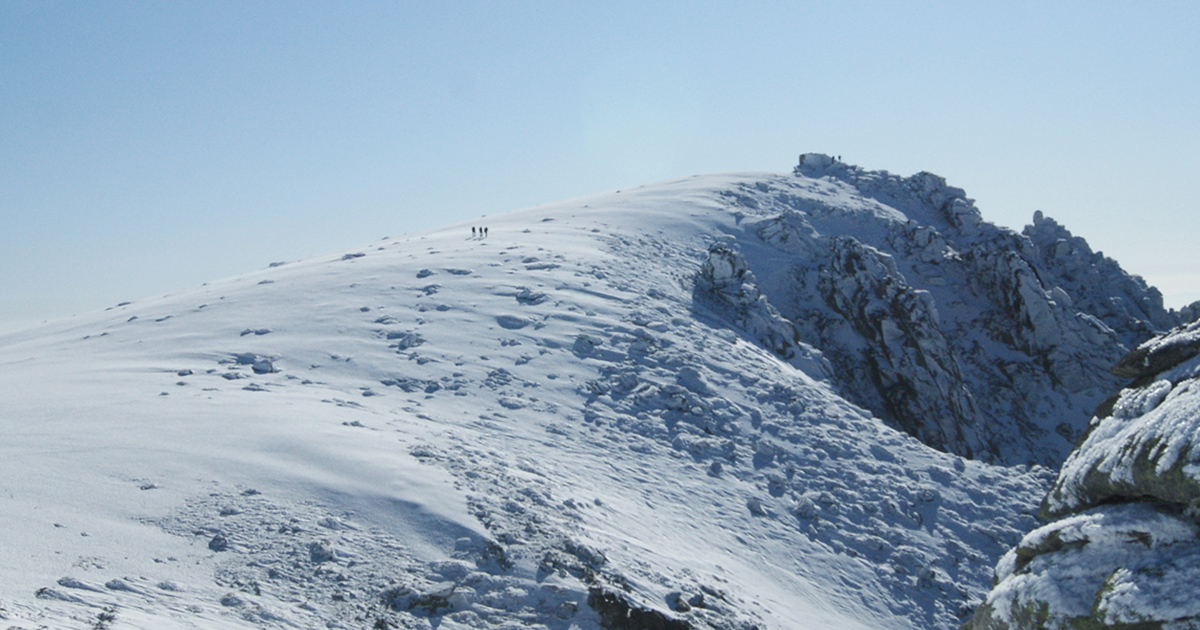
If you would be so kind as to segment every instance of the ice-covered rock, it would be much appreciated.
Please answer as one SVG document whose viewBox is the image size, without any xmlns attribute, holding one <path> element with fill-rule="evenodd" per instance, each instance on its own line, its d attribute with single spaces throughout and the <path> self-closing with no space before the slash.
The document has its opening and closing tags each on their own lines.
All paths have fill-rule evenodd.
<svg viewBox="0 0 1200 630">
<path fill-rule="evenodd" d="M 1111 501 L 1150 498 L 1188 506 L 1200 503 L 1200 359 L 1200 319 L 1140 346 L 1120 361 L 1113 371 L 1138 379 L 1099 409 L 1085 440 L 1064 464 L 1059 479 L 1044 503 L 1043 510 L 1049 516 L 1059 516 Z"/>
<path fill-rule="evenodd" d="M 995 587 L 973 617 L 972 630 L 999 630 L 1077 628 L 1200 628 L 1200 603 L 1194 595 L 1200 571 L 1200 411 L 1200 320 L 1142 344 L 1118 363 L 1113 372 L 1137 380 L 1100 406 L 1085 439 L 1064 463 L 1057 480 L 1042 504 L 1043 517 L 1060 519 L 1028 534 L 997 566 Z"/>
<path fill-rule="evenodd" d="M 1018 546 L 1003 557 L 997 568 L 997 585 L 966 627 L 970 630 L 1077 629 L 1194 628 L 1200 625 L 1200 601 L 1195 596 L 1195 586 L 1200 580 L 1200 527 L 1194 519 L 1182 516 L 1177 508 L 1160 504 L 1136 503 L 1097 509 L 1043 526 L 1027 535 Z"/>
</svg>

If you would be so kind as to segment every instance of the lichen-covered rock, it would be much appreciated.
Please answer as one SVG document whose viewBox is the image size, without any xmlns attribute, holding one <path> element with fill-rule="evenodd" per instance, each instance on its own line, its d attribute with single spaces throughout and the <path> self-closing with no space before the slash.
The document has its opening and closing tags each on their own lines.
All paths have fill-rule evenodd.
<svg viewBox="0 0 1200 630">
<path fill-rule="evenodd" d="M 1058 516 L 1115 500 L 1136 500 L 1146 497 L 1187 505 L 1200 504 L 1200 355 L 1200 324 L 1200 320 L 1142 345 L 1119 363 L 1127 374 L 1136 374 L 1144 383 L 1124 389 L 1093 420 L 1086 439 L 1064 464 L 1058 480 L 1042 505 L 1045 516 Z"/>
<path fill-rule="evenodd" d="M 1139 379 L 1101 406 L 1080 446 L 1069 456 L 1042 505 L 1042 517 L 1061 519 L 1028 534 L 996 567 L 996 586 L 977 610 L 971 625 L 973 630 L 1190 628 L 1200 629 L 1200 511 L 1200 352 L 1200 324 L 1199 320 L 1147 342 L 1121 360 L 1119 372 Z"/>
<path fill-rule="evenodd" d="M 1194 519 L 1183 515 L 1177 508 L 1163 504 L 1136 503 L 1098 509 L 1053 523 L 1029 533 L 1015 549 L 1004 555 L 997 568 L 997 583 L 968 626 L 971 630 L 1084 629 L 1200 628 L 1200 598 L 1196 598 L 1196 585 L 1200 583 L 1200 528 Z"/>
</svg>

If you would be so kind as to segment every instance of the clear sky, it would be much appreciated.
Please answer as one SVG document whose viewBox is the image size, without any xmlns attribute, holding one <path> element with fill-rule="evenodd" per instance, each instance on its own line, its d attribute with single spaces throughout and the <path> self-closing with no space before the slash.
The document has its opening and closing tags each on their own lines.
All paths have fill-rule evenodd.
<svg viewBox="0 0 1200 630">
<path fill-rule="evenodd" d="M 580 195 L 699 173 L 752 170 L 789 172 L 801 152 L 840 154 L 847 162 L 906 175 L 927 169 L 966 189 L 988 220 L 1020 230 L 1039 208 L 1164 292 L 1169 307 L 1200 300 L 1200 4 L 1196 2 L 360 2 L 8 2 L 0 5 L 0 331 L 89 311 L 304 257 L 362 245 L 381 238 Z"/>
</svg>

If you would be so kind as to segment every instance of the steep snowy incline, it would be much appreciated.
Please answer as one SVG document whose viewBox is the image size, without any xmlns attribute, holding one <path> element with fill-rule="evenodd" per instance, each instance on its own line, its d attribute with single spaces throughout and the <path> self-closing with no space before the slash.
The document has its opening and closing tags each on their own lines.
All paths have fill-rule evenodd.
<svg viewBox="0 0 1200 630">
<path fill-rule="evenodd" d="M 358 250 L 300 261 L 0 338 L 0 382 L 4 388 L 0 450 L 0 617 L 9 626 L 172 628 L 242 627 L 573 628 L 956 628 L 984 596 L 995 560 L 1037 524 L 1034 514 L 1052 474 L 1039 466 L 997 466 L 934 450 L 840 397 L 860 382 L 849 361 L 873 329 L 887 342 L 872 371 L 941 387 L 951 401 L 981 368 L 944 361 L 939 344 L 958 349 L 956 334 L 1017 364 L 1023 356 L 969 329 L 968 309 L 984 297 L 952 298 L 966 280 L 947 272 L 947 286 L 923 292 L 899 282 L 924 265 L 881 254 L 882 243 L 907 233 L 916 244 L 940 238 L 905 219 L 925 206 L 890 206 L 826 174 L 704 176 L 583 198 L 489 218 L 489 238 L 472 237 L 469 224 L 383 241 Z M 810 238 L 840 263 L 792 256 L 779 235 L 806 222 L 829 231 Z M 898 317 L 879 318 L 855 295 L 878 282 Z M 949 334 L 935 331 L 943 312 L 956 312 Z M 822 300 L 806 320 L 805 290 Z M 925 376 L 903 377 L 911 365 L 924 366 Z"/>
</svg>

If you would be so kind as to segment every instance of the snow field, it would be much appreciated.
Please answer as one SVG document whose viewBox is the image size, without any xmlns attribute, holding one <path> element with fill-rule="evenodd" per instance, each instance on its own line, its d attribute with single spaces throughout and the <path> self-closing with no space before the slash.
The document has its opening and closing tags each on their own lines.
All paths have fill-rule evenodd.
<svg viewBox="0 0 1200 630">
<path fill-rule="evenodd" d="M 636 607 L 705 628 L 956 628 L 987 592 L 995 559 L 1037 524 L 1033 512 L 1050 479 L 1042 468 L 991 466 L 932 450 L 844 400 L 834 387 L 791 366 L 694 301 L 694 278 L 711 242 L 742 228 L 722 191 L 775 177 L 739 174 L 686 180 L 565 202 L 487 219 L 488 238 L 471 237 L 468 225 L 383 241 L 361 249 L 292 263 L 47 326 L 36 337 L 0 336 L 0 375 L 7 402 L 0 418 L 0 522 L 8 538 L 0 565 L 0 618 L 17 627 L 276 627 L 599 628 L 596 593 L 618 593 Z M 814 195 L 850 204 L 845 188 L 818 181 Z M 877 203 L 853 200 L 887 217 L 896 212 Z"/>
</svg>

